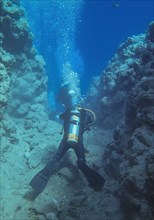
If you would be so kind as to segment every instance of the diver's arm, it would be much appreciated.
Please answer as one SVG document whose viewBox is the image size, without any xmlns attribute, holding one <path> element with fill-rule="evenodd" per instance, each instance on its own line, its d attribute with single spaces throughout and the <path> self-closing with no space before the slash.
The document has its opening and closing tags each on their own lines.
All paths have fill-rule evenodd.
<svg viewBox="0 0 154 220">
<path fill-rule="evenodd" d="M 59 118 L 62 120 L 66 119 L 65 118 L 66 112 L 65 112 L 61 114 L 60 113 Z"/>
<path fill-rule="evenodd" d="M 61 120 L 64 120 L 68 117 L 69 113 L 69 109 L 67 109 L 64 113 L 60 114 L 59 117 Z"/>
<path fill-rule="evenodd" d="M 85 125 L 91 124 L 93 122 L 91 118 L 88 114 L 86 114 L 85 121 Z"/>
<path fill-rule="evenodd" d="M 84 129 L 84 131 L 89 130 L 90 131 L 91 130 L 89 125 L 93 122 L 92 121 L 91 117 L 87 114 L 85 116 Z"/>
</svg>

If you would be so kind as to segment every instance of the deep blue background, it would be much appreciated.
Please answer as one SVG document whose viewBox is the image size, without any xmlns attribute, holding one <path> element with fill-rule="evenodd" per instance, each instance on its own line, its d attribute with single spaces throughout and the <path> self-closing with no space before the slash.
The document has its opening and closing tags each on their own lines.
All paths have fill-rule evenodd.
<svg viewBox="0 0 154 220">
<path fill-rule="evenodd" d="M 81 89 L 83 94 L 85 94 L 89 87 L 92 77 L 96 75 L 100 75 L 107 65 L 107 63 L 114 55 L 119 45 L 127 39 L 127 37 L 145 32 L 148 28 L 148 24 L 154 19 L 153 2 L 152 0 L 136 1 L 131 0 L 127 1 L 126 0 L 120 1 L 88 1 L 84 0 L 83 8 L 81 12 L 81 21 L 77 25 L 75 37 L 76 38 L 71 40 L 76 43 L 76 48 L 80 51 L 81 59 L 77 60 L 75 64 L 77 68 L 73 71 L 77 71 L 81 79 Z M 54 9 L 52 4 L 52 0 L 43 1 L 39 0 L 21 0 L 21 3 L 26 9 L 32 31 L 35 36 L 35 44 L 40 53 L 44 58 L 46 62 L 46 70 L 49 78 L 48 89 L 49 93 L 52 89 L 56 93 L 60 84 L 59 80 L 57 60 L 55 56 L 56 46 L 56 35 L 54 34 L 53 27 L 56 23 L 58 14 L 54 15 Z M 67 21 L 64 20 L 60 25 L 56 26 L 56 32 L 63 26 L 65 27 Z M 84 67 L 82 72 L 81 67 L 82 62 Z M 70 9 L 66 8 L 66 13 Z M 68 0 L 67 0 L 70 5 L 72 3 Z M 72 50 L 72 58 L 74 52 Z M 69 20 L 73 19 L 71 16 Z M 62 43 L 60 40 L 58 44 Z M 117 7 L 113 6 L 117 5 Z"/>
<path fill-rule="evenodd" d="M 102 70 L 106 67 L 107 63 L 114 54 L 121 43 L 126 40 L 128 36 L 137 35 L 143 33 L 148 29 L 148 25 L 152 20 L 154 15 L 153 6 L 153 1 L 128 1 L 122 0 L 124 1 L 86 1 L 83 9 L 81 18 L 82 22 L 79 24 L 77 32 L 77 43 L 81 53 L 85 66 L 85 73 L 82 78 L 81 83 L 82 91 L 85 92 L 93 75 L 97 75 L 101 74 Z M 114 4 L 118 4 L 118 7 L 114 8 Z"/>
</svg>

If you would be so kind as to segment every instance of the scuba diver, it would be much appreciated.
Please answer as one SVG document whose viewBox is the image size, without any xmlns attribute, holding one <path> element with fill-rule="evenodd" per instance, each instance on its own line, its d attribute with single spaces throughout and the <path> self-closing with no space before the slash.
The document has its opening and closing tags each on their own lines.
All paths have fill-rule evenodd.
<svg viewBox="0 0 154 220">
<path fill-rule="evenodd" d="M 52 174 L 54 167 L 54 166 L 57 162 L 61 160 L 64 155 L 70 148 L 74 149 L 75 152 L 77 157 L 77 163 L 78 167 L 82 172 L 86 178 L 88 182 L 90 187 L 94 189 L 96 191 L 100 191 L 104 185 L 105 179 L 99 174 L 88 166 L 87 167 L 85 156 L 85 152 L 83 142 L 83 134 L 86 130 L 90 130 L 90 126 L 94 123 L 93 122 L 91 118 L 87 112 L 88 111 L 92 113 L 95 120 L 95 115 L 91 110 L 83 108 L 77 105 L 73 105 L 72 102 L 72 94 L 68 90 L 69 87 L 66 84 L 61 90 L 59 94 L 59 100 L 63 102 L 63 103 L 67 108 L 65 112 L 59 116 L 64 122 L 64 127 L 63 125 L 64 133 L 63 138 L 56 153 L 53 157 L 47 164 L 39 173 L 34 176 L 30 183 L 30 185 L 33 189 L 33 190 L 39 194 L 43 191 L 47 184 L 49 179 Z"/>
</svg>

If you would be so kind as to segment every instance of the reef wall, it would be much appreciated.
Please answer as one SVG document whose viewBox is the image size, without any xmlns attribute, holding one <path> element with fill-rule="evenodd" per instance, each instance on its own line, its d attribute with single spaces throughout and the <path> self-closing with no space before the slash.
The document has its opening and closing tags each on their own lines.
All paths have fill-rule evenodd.
<svg viewBox="0 0 154 220">
<path fill-rule="evenodd" d="M 42 57 L 37 52 L 33 44 L 33 35 L 30 31 L 26 18 L 24 9 L 20 5 L 20 1 L 6 1 L 0 1 L 0 9 L 1 13 L 0 22 L 0 78 L 1 82 L 0 89 L 0 117 L 1 121 L 0 125 L 1 137 L 0 177 L 0 195 L 1 199 L 0 206 L 0 219 L 29 219 L 29 209 L 27 209 L 23 199 L 25 191 L 31 178 L 29 175 L 33 168 L 38 166 L 42 160 L 44 154 L 44 150 L 48 145 L 51 150 L 51 136 L 56 130 L 54 122 L 49 121 L 47 110 L 47 77 L 45 73 L 45 63 Z M 16 214 L 17 209 L 21 211 L 21 212 L 17 218 Z M 23 215 L 22 207 L 26 209 Z"/>
<path fill-rule="evenodd" d="M 113 140 L 106 148 L 103 158 L 105 171 L 108 176 L 115 181 L 115 185 L 119 184 L 119 187 L 113 189 L 113 194 L 119 199 L 125 218 L 129 220 L 144 219 L 153 220 L 154 212 L 153 206 L 154 202 L 154 120 L 154 22 L 151 22 L 147 33 L 136 36 L 129 37 L 125 42 L 121 44 L 117 52 L 100 77 L 96 77 L 91 87 L 89 101 L 91 103 L 91 107 L 98 106 L 96 110 L 99 120 L 98 125 L 104 129 L 115 128 L 113 135 Z"/>
<path fill-rule="evenodd" d="M 42 57 L 38 55 L 36 50 L 33 44 L 33 35 L 30 31 L 27 20 L 25 18 L 25 13 L 23 8 L 19 7 L 19 1 L 0 1 L 1 12 L 0 25 L 0 58 L 1 90 L 0 113 L 0 117 L 2 121 L 2 133 L 3 139 L 8 138 L 8 136 L 12 137 L 13 133 L 17 128 L 18 123 L 22 124 L 23 128 L 27 129 L 31 127 L 32 125 L 31 121 L 34 120 L 33 116 L 37 114 L 38 115 L 44 114 L 47 121 L 48 115 L 47 117 L 45 106 L 46 106 L 47 98 L 46 87 L 47 89 L 47 77 L 45 73 L 45 63 Z M 35 126 L 37 126 L 40 122 L 36 120 Z M 17 139 L 16 135 L 14 133 L 14 139 Z"/>
<path fill-rule="evenodd" d="M 124 118 L 126 101 L 130 91 L 143 77 L 148 77 L 152 75 L 153 69 L 153 28 L 153 23 L 149 28 L 149 32 L 146 34 L 141 34 L 137 36 L 128 37 L 126 41 L 120 45 L 116 53 L 112 59 L 108 62 L 108 66 L 102 73 L 102 75 L 95 77 L 92 84 L 89 92 L 88 103 L 91 103 L 91 106 L 96 106 L 94 110 L 98 113 L 98 121 L 101 121 L 102 126 L 107 128 L 114 127 L 123 116 Z M 114 114 L 111 113 L 114 112 Z"/>
</svg>

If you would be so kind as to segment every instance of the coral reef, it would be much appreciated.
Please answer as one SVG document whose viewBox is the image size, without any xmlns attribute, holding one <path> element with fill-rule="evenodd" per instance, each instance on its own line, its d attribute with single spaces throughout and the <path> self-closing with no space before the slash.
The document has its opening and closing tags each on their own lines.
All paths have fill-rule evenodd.
<svg viewBox="0 0 154 220">
<path fill-rule="evenodd" d="M 1 14 L 0 23 L 0 73 L 1 85 L 0 90 L 1 94 L 0 99 L 0 114 L 1 122 L 0 126 L 1 132 L 1 185 L 3 190 L 1 190 L 1 199 L 3 202 L 1 209 L 1 219 L 12 219 L 14 214 L 12 198 L 8 204 L 7 200 L 12 194 L 15 189 L 17 190 L 19 184 L 23 185 L 21 177 L 27 169 L 27 160 L 26 156 L 36 146 L 42 149 L 48 145 L 42 142 L 44 136 L 42 132 L 46 132 L 47 137 L 50 129 L 53 125 L 48 119 L 46 108 L 47 96 L 47 77 L 45 73 L 45 63 L 42 57 L 38 55 L 36 50 L 32 44 L 32 33 L 31 33 L 26 19 L 24 10 L 20 7 L 19 1 L 0 1 Z M 38 166 L 35 159 L 32 166 Z M 15 178 L 19 179 L 15 182 Z M 16 177 L 14 175 L 17 173 Z"/>
<path fill-rule="evenodd" d="M 45 63 L 40 55 L 37 54 L 35 49 L 32 44 L 32 34 L 29 29 L 28 23 L 24 16 L 24 10 L 19 7 L 19 1 L 2 1 L 1 4 L 2 14 L 1 12 L 0 27 L 1 27 L 0 32 L 1 39 L 0 43 L 1 83 L 1 94 L 2 94 L 0 103 L 1 107 L 1 111 L 0 116 L 3 120 L 4 117 L 6 121 L 8 117 L 11 117 L 11 120 L 17 118 L 22 118 L 24 122 L 24 117 L 33 109 L 33 105 L 40 104 L 44 107 L 47 100 L 46 88 L 47 78 L 45 74 Z M 42 111 L 45 111 L 45 107 L 43 110 Z"/>
<path fill-rule="evenodd" d="M 26 19 L 24 17 L 24 10 L 18 7 L 19 3 L 19 1 L 2 1 L 1 4 L 2 10 L 1 17 L 2 15 L 0 22 L 1 30 L 3 38 L 2 46 L 6 51 L 13 52 L 23 52 L 24 50 L 28 53 L 32 46 L 33 35 L 32 34 L 29 30 L 28 24 Z"/>
<path fill-rule="evenodd" d="M 124 119 L 126 101 L 130 91 L 136 84 L 138 82 L 144 77 L 149 77 L 153 72 L 153 50 L 154 48 L 153 43 L 151 40 L 153 22 L 149 27 L 149 32 L 146 34 L 141 34 L 137 36 L 133 36 L 128 38 L 125 42 L 120 45 L 117 52 L 114 56 L 109 62 L 107 68 L 103 72 L 101 76 L 95 78 L 93 83 L 91 86 L 89 94 L 88 101 L 92 107 L 96 106 L 94 110 L 98 113 L 98 122 L 103 123 L 103 127 L 110 128 L 110 127 L 114 128 L 118 122 L 123 116 Z M 114 115 L 111 113 L 114 112 Z M 113 110 L 116 109 L 116 111 Z"/>
<path fill-rule="evenodd" d="M 153 202 L 154 204 L 154 121 L 154 44 L 152 36 L 153 26 L 153 22 L 151 22 L 149 26 L 149 33 L 128 38 L 126 42 L 120 45 L 117 53 L 109 63 L 102 76 L 96 78 L 91 88 L 91 103 L 95 102 L 94 98 L 97 95 L 97 103 L 99 103 L 98 116 L 100 120 L 100 126 L 106 128 L 115 127 L 113 135 L 113 141 L 107 146 L 103 156 L 104 166 L 105 171 L 108 176 L 113 179 L 117 188 L 113 189 L 113 193 L 119 201 L 124 214 L 124 219 L 130 220 L 143 219 L 153 219 L 154 215 Z M 94 89 L 94 97 L 92 96 Z"/>
<path fill-rule="evenodd" d="M 1 63 L 0 66 L 0 75 L 1 85 L 0 90 L 1 94 L 0 103 L 0 118 L 4 117 L 3 116 L 3 114 L 7 108 L 7 105 L 9 97 L 10 83 L 10 78 L 7 73 L 5 66 Z"/>
</svg>

